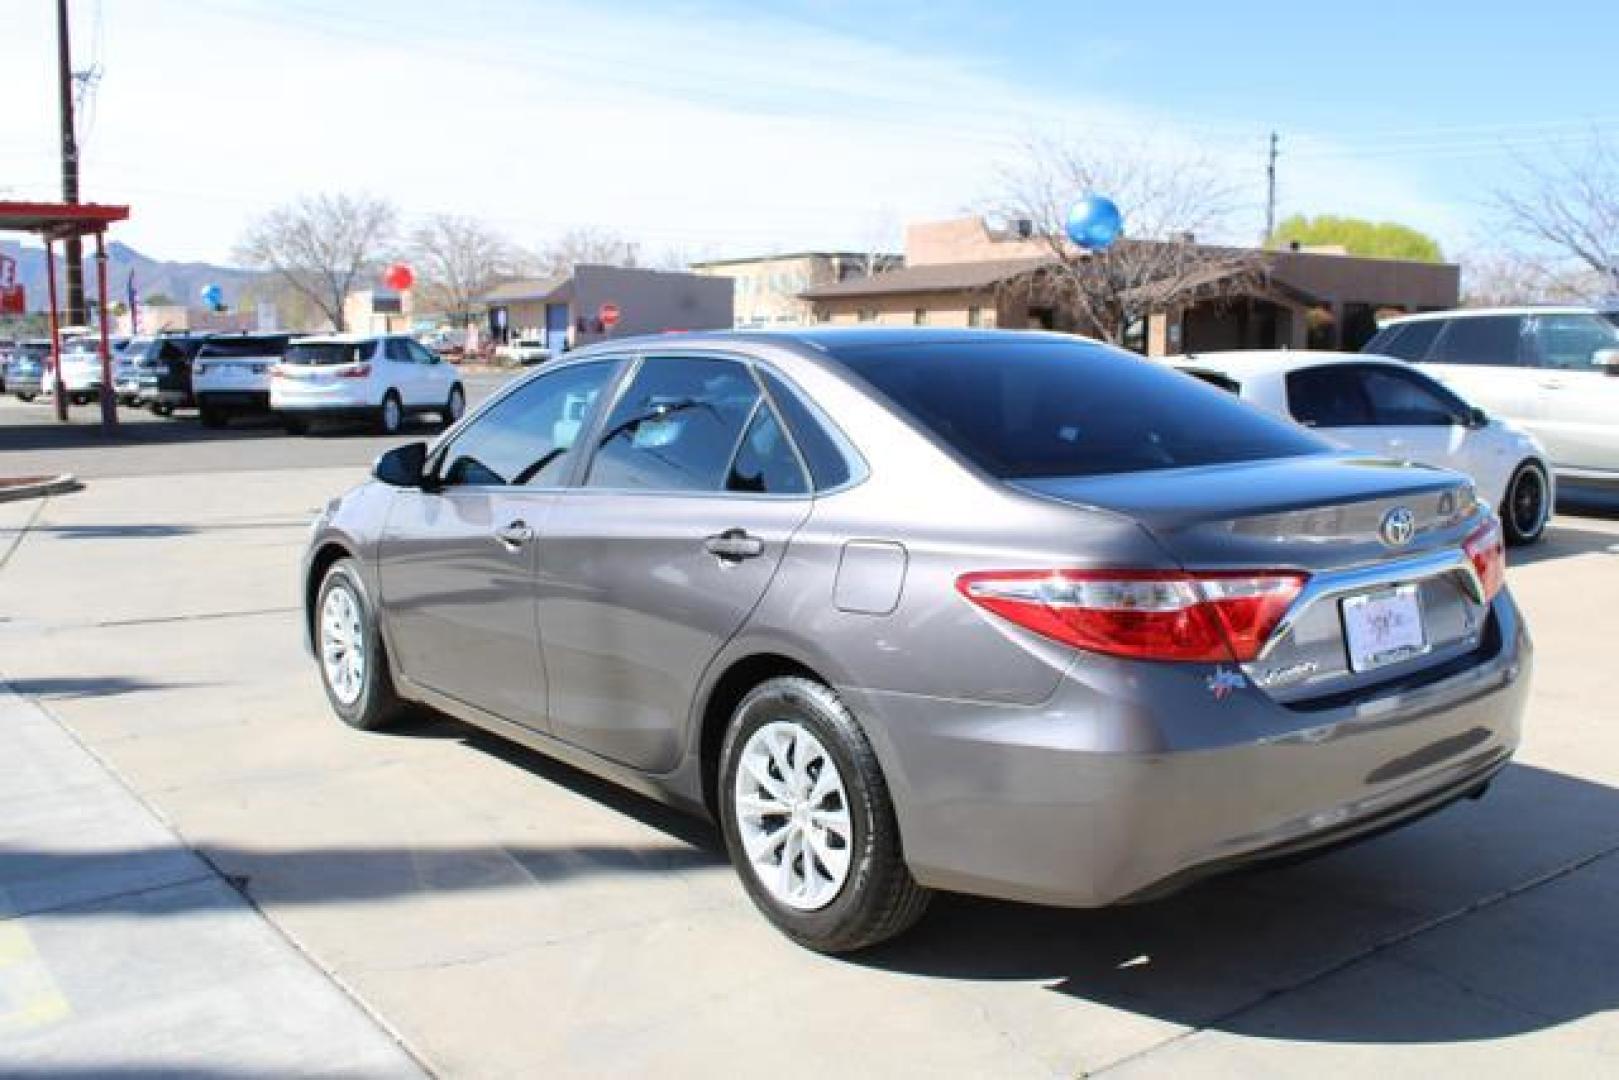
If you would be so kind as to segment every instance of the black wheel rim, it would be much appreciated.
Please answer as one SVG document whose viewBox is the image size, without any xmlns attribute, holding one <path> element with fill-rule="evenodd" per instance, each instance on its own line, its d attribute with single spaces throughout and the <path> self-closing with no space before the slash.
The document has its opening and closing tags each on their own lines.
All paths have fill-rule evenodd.
<svg viewBox="0 0 1619 1080">
<path fill-rule="evenodd" d="M 1539 472 L 1533 469 L 1527 469 L 1519 474 L 1513 486 L 1510 502 L 1510 511 L 1515 531 L 1521 536 L 1529 536 L 1537 532 L 1541 521 L 1544 498 L 1544 488 Z"/>
</svg>

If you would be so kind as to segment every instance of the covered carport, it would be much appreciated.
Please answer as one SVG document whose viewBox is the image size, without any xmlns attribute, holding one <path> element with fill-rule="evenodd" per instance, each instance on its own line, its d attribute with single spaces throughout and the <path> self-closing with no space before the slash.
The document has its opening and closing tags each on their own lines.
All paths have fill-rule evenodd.
<svg viewBox="0 0 1619 1080">
<path fill-rule="evenodd" d="M 109 225 L 129 219 L 129 207 L 95 204 L 0 201 L 0 232 L 23 232 L 38 235 L 43 242 L 46 254 L 53 400 L 58 420 L 67 422 L 69 405 L 62 380 L 61 363 L 61 323 L 57 291 L 55 244 L 73 237 L 93 236 L 95 244 L 100 359 L 102 376 L 99 401 L 102 425 L 111 428 L 118 423 L 112 378 L 107 311 L 107 259 L 104 235 Z"/>
</svg>

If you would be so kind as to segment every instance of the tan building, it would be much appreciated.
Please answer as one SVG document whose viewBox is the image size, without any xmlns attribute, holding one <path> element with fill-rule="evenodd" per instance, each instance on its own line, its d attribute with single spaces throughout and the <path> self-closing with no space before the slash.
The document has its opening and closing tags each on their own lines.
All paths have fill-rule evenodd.
<svg viewBox="0 0 1619 1080">
<path fill-rule="evenodd" d="M 805 325 L 815 321 L 815 305 L 801 296 L 809 289 L 888 272 L 902 264 L 899 255 L 849 252 L 800 252 L 770 256 L 709 261 L 691 264 L 691 272 L 703 276 L 728 278 L 734 281 L 734 324 L 736 328 Z"/>
<path fill-rule="evenodd" d="M 1153 313 L 1127 335 L 1127 345 L 1150 355 L 1238 348 L 1357 348 L 1374 333 L 1378 312 L 1430 310 L 1455 306 L 1459 297 L 1459 269 L 1453 265 L 1362 258 L 1317 252 L 1285 251 L 1264 253 L 1258 277 L 1234 289 L 1230 272 L 1214 268 L 1202 281 L 1178 282 L 1162 304 L 1154 303 L 1150 284 L 1141 300 Z M 813 305 L 817 322 L 1059 329 L 1087 333 L 1091 328 L 1066 325 L 1062 313 L 1040 302 L 1038 288 L 1027 287 L 1057 261 L 1042 241 L 1031 237 L 1027 228 L 994 229 L 980 218 L 916 224 L 907 229 L 904 268 L 870 278 L 841 281 L 806 290 L 801 298 Z"/>
<path fill-rule="evenodd" d="M 692 273 L 582 264 L 569 273 L 547 279 L 512 281 L 496 287 L 482 298 L 487 312 L 486 330 L 497 344 L 518 338 L 537 341 L 555 353 L 610 338 L 686 330 L 730 329 L 733 321 L 732 281 Z M 609 323 L 602 315 L 609 311 L 616 317 Z"/>
</svg>

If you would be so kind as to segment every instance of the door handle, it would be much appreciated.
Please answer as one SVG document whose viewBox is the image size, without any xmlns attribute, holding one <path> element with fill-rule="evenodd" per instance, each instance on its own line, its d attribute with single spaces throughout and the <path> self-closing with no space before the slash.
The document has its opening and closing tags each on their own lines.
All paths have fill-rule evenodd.
<svg viewBox="0 0 1619 1080">
<path fill-rule="evenodd" d="M 516 551 L 534 538 L 534 530 L 523 521 L 519 519 L 497 529 L 494 534 L 495 538 L 509 550 Z"/>
<path fill-rule="evenodd" d="M 704 539 L 705 550 L 723 560 L 730 561 L 737 561 L 762 555 L 764 551 L 764 541 L 756 537 L 750 536 L 744 529 L 734 528 Z"/>
<path fill-rule="evenodd" d="M 1549 389 L 1560 389 L 1564 388 L 1565 384 L 1562 380 L 1552 379 L 1548 379 L 1540 382 L 1541 387 Z"/>
</svg>

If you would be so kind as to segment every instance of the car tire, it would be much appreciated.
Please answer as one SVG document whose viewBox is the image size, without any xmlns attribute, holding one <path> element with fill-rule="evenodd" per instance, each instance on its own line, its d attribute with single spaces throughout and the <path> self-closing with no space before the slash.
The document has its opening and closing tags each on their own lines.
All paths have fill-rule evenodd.
<svg viewBox="0 0 1619 1080">
<path fill-rule="evenodd" d="M 217 429 L 226 427 L 229 419 L 228 414 L 221 410 L 208 407 L 199 407 L 199 422 L 204 428 Z"/>
<path fill-rule="evenodd" d="M 149 407 L 149 411 L 154 415 L 160 417 L 167 417 L 172 415 L 174 409 L 171 405 L 164 403 L 152 403 Z"/>
<path fill-rule="evenodd" d="M 465 412 L 465 394 L 461 384 L 455 384 L 451 389 L 441 417 L 443 426 L 448 428 L 458 421 Z"/>
<path fill-rule="evenodd" d="M 394 390 L 388 390 L 377 411 L 376 422 L 377 431 L 385 435 L 397 435 L 403 426 L 403 409 L 400 397 Z"/>
<path fill-rule="evenodd" d="M 395 691 L 372 604 L 355 561 L 343 557 L 332 564 L 322 581 L 313 617 L 312 636 L 322 684 L 332 709 L 346 725 L 361 730 L 378 730 L 388 725 L 399 713 L 402 705 Z"/>
<path fill-rule="evenodd" d="M 1532 544 L 1540 539 L 1551 516 L 1550 487 L 1545 467 L 1537 461 L 1525 461 L 1519 465 L 1508 482 L 1499 512 L 1507 542 L 1516 546 Z"/>
<path fill-rule="evenodd" d="M 752 901 L 777 928 L 794 941 L 819 953 L 842 954 L 869 947 L 905 931 L 923 915 L 932 893 L 915 881 L 904 861 L 896 817 L 880 766 L 865 733 L 833 690 L 808 678 L 786 677 L 768 680 L 748 693 L 734 711 L 721 749 L 718 788 L 719 815 L 730 857 Z M 783 806 L 781 814 L 761 808 Z"/>
<path fill-rule="evenodd" d="M 286 434 L 294 436 L 300 436 L 306 434 L 309 429 L 309 421 L 304 418 L 290 416 L 282 414 L 279 418 L 281 426 Z"/>
<path fill-rule="evenodd" d="M 22 393 L 20 392 L 15 395 L 21 402 L 28 403 L 33 401 L 36 395 L 33 393 Z"/>
</svg>

